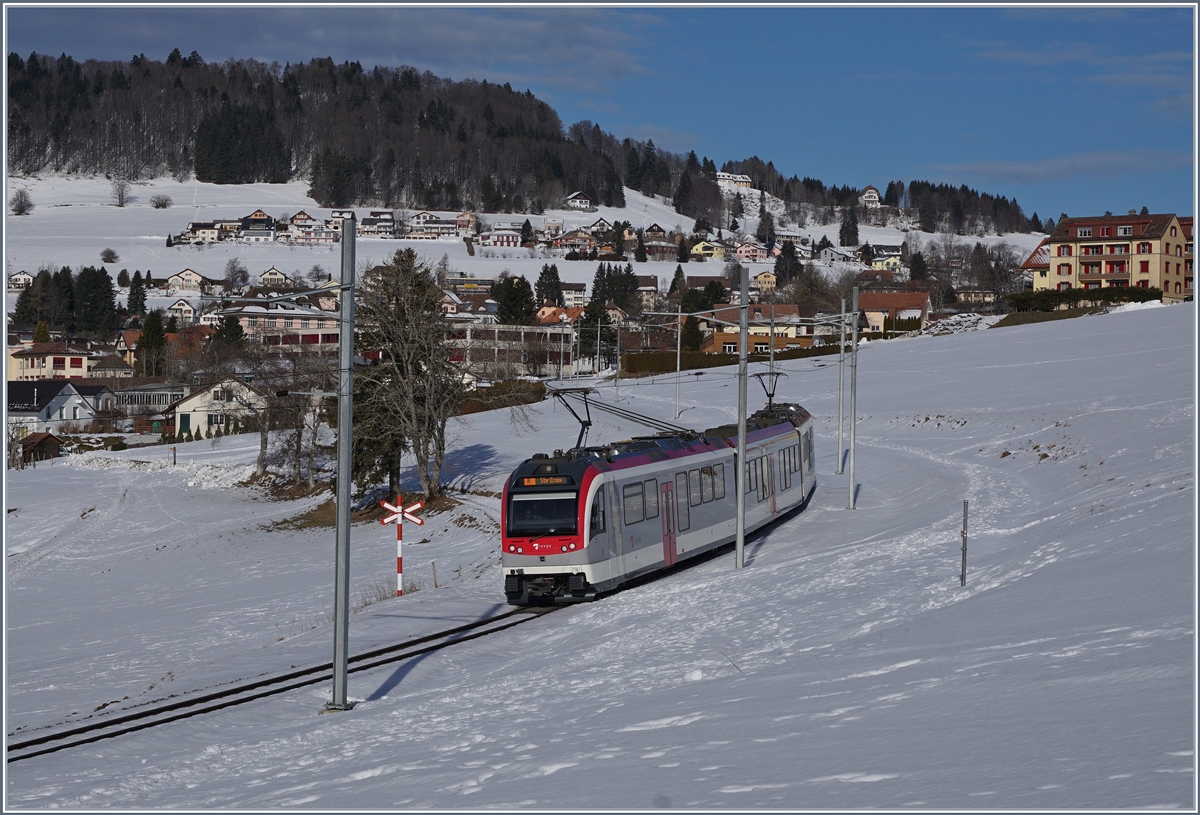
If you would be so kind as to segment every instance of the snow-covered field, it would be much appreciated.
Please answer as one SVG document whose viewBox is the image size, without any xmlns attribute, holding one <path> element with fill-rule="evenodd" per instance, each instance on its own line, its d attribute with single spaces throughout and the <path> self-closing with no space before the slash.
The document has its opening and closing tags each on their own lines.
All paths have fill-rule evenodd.
<svg viewBox="0 0 1200 815">
<path fill-rule="evenodd" d="M 340 262 L 340 247 L 228 244 L 166 247 L 166 235 L 182 232 L 189 222 L 243 217 L 260 208 L 274 217 L 293 214 L 302 209 L 315 217 L 329 217 L 330 211 L 306 196 L 307 182 L 229 186 L 159 179 L 133 184 L 132 200 L 122 209 L 113 204 L 109 182 L 103 178 L 52 177 L 9 179 L 9 189 L 28 188 L 36 206 L 28 216 L 6 216 L 6 275 L 23 269 L 33 274 L 42 266 L 99 266 L 101 249 L 113 248 L 120 260 L 105 266 L 115 278 L 120 269 L 149 271 L 160 281 L 188 267 L 210 278 L 221 279 L 226 262 L 236 256 L 249 268 L 252 281 L 273 266 L 289 275 L 305 276 L 315 263 L 336 275 Z M 472 276 L 495 276 L 506 269 L 533 282 L 546 262 L 557 263 L 562 281 L 591 284 L 598 263 L 541 256 L 531 257 L 528 250 L 477 248 L 476 257 L 469 256 L 462 240 L 417 241 L 359 238 L 355 248 L 359 262 L 381 262 L 398 249 L 410 246 L 434 264 L 446 255 L 453 270 Z M 693 221 L 678 214 L 660 198 L 649 198 L 626 188 L 627 206 L 623 209 L 600 207 L 597 212 L 549 211 L 544 216 L 527 216 L 536 228 L 548 217 L 563 220 L 567 229 L 591 224 L 602 217 L 609 221 L 628 220 L 636 228 L 657 223 L 665 229 L 692 228 Z M 634 264 L 637 275 L 655 275 L 666 289 L 678 262 L 671 260 Z M 860 226 L 860 239 L 877 244 L 901 244 L 905 234 L 894 229 Z M 985 244 L 1006 241 L 1027 254 L 1036 247 L 1042 235 L 1009 234 L 978 239 Z M 799 231 L 817 241 L 824 235 L 837 243 L 839 224 L 811 225 Z M 717 275 L 723 267 L 719 262 L 684 264 L 688 275 Z M 181 295 L 199 306 L 195 293 L 147 298 L 149 308 L 167 308 Z M 527 215 L 487 214 L 489 223 L 522 223 Z M 158 194 L 170 196 L 174 204 L 168 209 L 153 209 L 149 199 Z M 745 222 L 756 229 L 757 193 Z M 16 294 L 7 294 L 7 311 L 15 307 Z M 923 244 L 938 237 L 922 233 Z M 369 208 L 356 209 L 360 218 L 369 213 Z M 751 264 L 753 272 L 769 265 Z"/>
<path fill-rule="evenodd" d="M 818 488 L 809 508 L 748 541 L 746 569 L 734 571 L 731 553 L 588 605 L 571 607 L 511 631 L 349 679 L 353 711 L 318 716 L 330 688 L 314 688 L 7 766 L 7 808 L 632 809 L 1195 809 L 1195 308 L 1185 303 L 1021 327 L 871 343 L 860 352 L 856 510 L 846 510 L 848 483 L 837 471 L 837 367 L 815 359 L 787 362 L 778 398 L 801 402 L 817 416 Z M 156 447 L 59 460 L 6 476 L 6 733 L 20 732 L 238 678 L 331 657 L 333 530 L 290 530 L 281 525 L 316 501 L 271 502 L 236 484 L 256 453 L 250 436 L 181 445 L 177 467 Z M 369 605 L 351 616 L 352 652 L 502 609 L 494 493 L 519 459 L 575 440 L 574 419 L 549 401 L 532 409 L 533 429 L 515 426 L 504 411 L 457 423 L 449 457 L 452 482 L 474 490 L 461 505 L 406 533 L 405 564 L 425 589 Z M 681 422 L 701 428 L 734 418 L 737 399 L 733 369 L 683 377 Z M 394 533 L 376 523 L 352 530 L 354 595 L 394 579 Z M 621 383 L 622 405 L 669 419 L 674 413 L 674 375 Z M 643 431 L 597 413 L 591 439 L 622 438 Z M 968 585 L 959 587 L 962 500 L 970 500 Z"/>
</svg>

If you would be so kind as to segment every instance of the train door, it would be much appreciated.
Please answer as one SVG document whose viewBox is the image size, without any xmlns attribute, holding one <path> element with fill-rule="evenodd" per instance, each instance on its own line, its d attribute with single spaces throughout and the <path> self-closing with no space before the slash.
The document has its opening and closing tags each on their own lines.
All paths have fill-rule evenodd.
<svg viewBox="0 0 1200 815">
<path fill-rule="evenodd" d="M 771 515 L 772 520 L 776 519 L 777 512 L 776 487 L 776 468 L 775 464 L 776 458 L 776 453 L 767 453 L 767 470 L 766 477 L 770 503 Z"/>
<path fill-rule="evenodd" d="M 677 560 L 676 511 L 674 497 L 674 484 L 668 481 L 662 484 L 661 489 L 660 502 L 662 522 L 664 566 L 672 566 Z"/>
</svg>

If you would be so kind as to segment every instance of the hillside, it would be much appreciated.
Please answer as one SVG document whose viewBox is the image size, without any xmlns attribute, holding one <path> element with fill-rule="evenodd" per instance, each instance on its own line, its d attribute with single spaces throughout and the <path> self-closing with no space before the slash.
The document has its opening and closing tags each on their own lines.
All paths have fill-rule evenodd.
<svg viewBox="0 0 1200 815">
<path fill-rule="evenodd" d="M 555 110 L 528 91 L 472 79 L 455 82 L 407 67 L 373 67 L 323 58 L 282 66 L 247 59 L 208 64 L 196 51 L 185 57 L 176 49 L 162 62 L 138 54 L 128 62 L 80 61 L 69 55 L 8 54 L 8 171 L 22 177 L 42 173 L 106 176 L 140 180 L 168 177 L 225 183 L 281 182 L 302 179 L 321 206 L 407 207 L 539 214 L 578 189 L 607 206 L 624 207 L 623 187 L 677 199 L 682 214 L 727 224 L 717 189 L 715 160 L 660 150 L 650 141 L 620 138 L 587 119 L 565 127 Z M 1031 222 L 1014 200 L 950 184 L 934 185 L 915 180 L 906 185 L 912 196 L 899 196 L 890 182 L 886 191 L 920 213 L 923 228 L 933 232 L 943 220 L 956 232 L 982 224 L 991 232 L 1028 231 Z M 749 174 L 756 187 L 796 205 L 805 204 L 827 208 L 858 205 L 859 189 L 782 175 L 772 163 L 753 157 L 723 162 L 722 169 Z"/>
<path fill-rule="evenodd" d="M 208 277 L 221 278 L 226 261 L 237 256 L 249 269 L 253 279 L 273 266 L 287 274 L 303 277 L 315 263 L 336 274 L 341 260 L 337 247 L 228 244 L 165 247 L 166 235 L 178 233 L 191 221 L 242 217 L 259 208 L 276 217 L 304 210 L 313 216 L 328 217 L 329 212 L 306 194 L 306 183 L 230 185 L 160 179 L 133 183 L 130 201 L 121 209 L 113 204 L 109 182 L 101 177 L 46 176 L 22 180 L 36 205 L 28 216 L 6 216 L 6 273 L 24 270 L 34 273 L 43 266 L 79 268 L 100 263 L 100 250 L 111 247 L 121 259 L 106 267 L 114 279 L 120 269 L 150 271 L 161 280 L 188 267 Z M 470 256 L 461 240 L 413 241 L 358 238 L 356 256 L 363 264 L 381 261 L 399 248 L 411 247 L 435 264 L 445 255 L 452 270 L 470 275 L 495 276 L 505 269 L 535 281 L 543 264 L 554 262 L 563 281 L 592 283 L 597 263 L 529 255 L 527 250 L 504 250 Z M 541 216 L 486 215 L 492 223 L 529 220 L 539 227 L 547 217 L 563 220 L 567 228 L 589 224 L 602 217 L 610 221 L 629 220 L 636 229 L 656 223 L 668 230 L 692 228 L 694 221 L 678 214 L 660 197 L 649 197 L 627 188 L 625 208 L 599 206 L 596 212 L 549 210 Z M 1023 256 L 1034 249 L 1042 236 L 1012 233 L 963 239 L 990 245 L 1008 242 Z M 900 244 L 907 236 L 898 226 L 863 226 L 859 230 L 861 240 L 879 244 Z M 657 276 L 665 292 L 677 265 L 674 260 L 634 263 L 636 274 Z M 787 226 L 817 241 L 824 235 L 837 243 L 838 222 L 823 224 L 809 222 L 803 227 Z M 166 308 L 180 296 L 200 306 L 194 291 L 149 299 L 148 306 Z M 720 274 L 720 263 L 684 263 L 688 275 Z M 149 202 L 154 195 L 167 195 L 174 203 L 169 209 L 155 209 Z M 766 206 L 782 220 L 783 201 L 766 194 Z M 915 232 L 925 244 L 941 239 L 938 235 Z M 6 312 L 14 308 L 17 295 L 8 293 Z M 752 232 L 758 218 L 750 217 L 746 229 Z M 768 264 L 750 264 L 754 272 Z M 360 218 L 370 209 L 357 209 Z M 823 270 L 833 277 L 833 268 Z"/>
<path fill-rule="evenodd" d="M 785 363 L 779 398 L 800 402 L 816 415 L 818 488 L 809 508 L 750 540 L 746 569 L 734 571 L 730 553 L 632 590 L 395 667 L 351 676 L 352 712 L 318 717 L 330 688 L 315 688 L 8 766 L 6 804 L 13 808 L 628 809 L 1194 809 L 1195 797 L 1194 373 L 1177 361 L 1195 350 L 1195 306 L 1187 303 L 1015 328 L 867 344 L 859 355 L 858 509 L 847 511 L 847 476 L 837 476 L 837 368 L 805 360 Z M 254 457 L 252 441 L 231 437 L 182 445 L 174 468 L 161 447 L 81 456 L 10 474 L 6 480 L 7 723 L 10 731 L 78 718 L 330 656 L 333 555 L 329 530 L 289 527 L 315 501 L 270 501 L 237 483 Z M 455 424 L 448 474 L 465 503 L 406 533 L 405 564 L 424 589 L 367 605 L 351 621 L 352 652 L 480 616 L 504 605 L 497 565 L 497 490 L 518 460 L 575 439 L 575 420 L 549 401 L 532 409 L 533 427 L 514 427 L 505 411 Z M 734 370 L 684 378 L 681 422 L 700 428 L 732 419 L 736 407 Z M 353 528 L 352 588 L 356 599 L 394 578 L 394 533 L 371 522 Z M 674 411 L 675 383 L 670 375 L 621 385 L 622 406 L 668 418 Z M 967 586 L 958 586 L 962 501 L 971 501 Z M 598 415 L 593 439 L 624 438 L 641 430 Z"/>
</svg>

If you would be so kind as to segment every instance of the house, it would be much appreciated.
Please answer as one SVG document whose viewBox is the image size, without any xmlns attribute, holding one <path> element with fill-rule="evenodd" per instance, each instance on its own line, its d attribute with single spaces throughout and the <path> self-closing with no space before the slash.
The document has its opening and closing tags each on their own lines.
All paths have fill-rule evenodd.
<svg viewBox="0 0 1200 815">
<path fill-rule="evenodd" d="M 81 396 L 73 384 L 64 379 L 54 380 L 44 380 L 7 382 L 7 420 L 9 427 L 14 429 L 18 439 L 35 432 L 68 432 L 74 429 L 80 429 L 95 418 L 95 411 L 87 399 Z"/>
<path fill-rule="evenodd" d="M 293 287 L 295 283 L 291 278 L 277 269 L 273 267 L 259 275 L 259 285 L 264 288 L 278 288 Z"/>
<path fill-rule="evenodd" d="M 815 308 L 810 310 L 809 316 L 802 316 L 799 306 L 787 304 L 753 304 L 748 307 L 748 352 L 753 353 L 768 353 L 773 346 L 776 351 L 813 346 Z M 740 309 L 736 304 L 720 304 L 714 310 L 698 315 L 698 321 L 704 337 L 700 350 L 707 353 L 738 353 Z"/>
<path fill-rule="evenodd" d="M 110 378 L 128 378 L 133 376 L 133 368 L 120 354 L 112 353 L 104 356 L 91 368 L 91 377 Z"/>
<path fill-rule="evenodd" d="M 195 243 L 212 242 L 218 241 L 220 237 L 220 230 L 216 223 L 211 222 L 189 222 L 186 230 L 181 237 L 183 240 Z"/>
<path fill-rule="evenodd" d="M 369 215 L 358 222 L 356 233 L 361 236 L 394 237 L 398 228 L 393 211 L 371 211 Z"/>
<path fill-rule="evenodd" d="M 703 290 L 711 283 L 716 282 L 720 284 L 724 289 L 729 290 L 728 282 L 724 276 L 718 275 L 712 276 L 690 275 L 685 277 L 686 289 L 690 290 L 694 289 Z"/>
<path fill-rule="evenodd" d="M 658 297 L 658 281 L 656 276 L 652 275 L 636 275 L 637 287 L 637 293 L 639 298 L 642 311 L 652 310 Z"/>
<path fill-rule="evenodd" d="M 263 412 L 267 406 L 267 396 L 256 388 L 231 376 L 214 384 L 198 389 L 168 406 L 166 412 L 174 417 L 175 433 L 214 433 L 219 428 L 224 433 L 228 432 L 235 421 L 241 424 Z"/>
<path fill-rule="evenodd" d="M 51 342 L 47 343 L 32 343 L 29 347 L 9 352 L 8 381 L 30 381 L 48 379 L 82 378 L 88 376 L 92 365 L 99 361 L 99 355 L 87 349 L 71 346 L 64 342 Z"/>
<path fill-rule="evenodd" d="M 184 291 L 194 291 L 207 294 L 219 281 L 208 278 L 189 268 L 187 268 L 167 278 L 166 286 L 169 290 Z"/>
<path fill-rule="evenodd" d="M 62 439 L 49 432 L 34 432 L 21 439 L 22 460 L 25 464 L 59 457 L 62 444 Z"/>
<path fill-rule="evenodd" d="M 496 230 L 489 233 L 484 233 L 479 236 L 479 241 L 482 246 L 498 247 L 503 248 L 520 248 L 520 233 L 508 230 Z"/>
<path fill-rule="evenodd" d="M 563 305 L 565 309 L 582 308 L 586 305 L 586 283 L 576 283 L 562 282 L 559 287 L 563 297 Z"/>
<path fill-rule="evenodd" d="M 550 219 L 545 219 L 541 228 L 537 232 L 540 239 L 544 241 L 549 241 L 561 234 L 564 230 L 564 223 L 562 220 Z"/>
<path fill-rule="evenodd" d="M 537 311 L 537 320 L 538 324 L 550 324 L 552 325 L 570 321 L 568 319 L 567 310 L 554 305 L 544 305 Z"/>
<path fill-rule="evenodd" d="M 718 259 L 724 259 L 725 255 L 725 247 L 721 244 L 706 240 L 699 240 L 690 248 L 690 254 L 695 257 Z"/>
<path fill-rule="evenodd" d="M 195 321 L 196 315 L 196 308 L 191 305 L 187 300 L 181 298 L 166 309 L 168 317 L 174 316 L 179 324 L 189 324 Z"/>
<path fill-rule="evenodd" d="M 306 298 L 301 298 L 294 302 L 248 304 L 225 313 L 235 316 L 248 337 L 266 346 L 278 346 L 280 351 L 331 354 L 336 353 L 339 346 L 338 314 L 332 310 L 321 308 L 323 298 L 317 295 Z M 328 311 L 328 316 L 312 311 Z"/>
<path fill-rule="evenodd" d="M 1126 216 L 1098 216 L 1061 219 L 1047 241 L 1050 265 L 1045 276 L 1035 275 L 1034 290 L 1080 288 L 1089 289 L 1129 286 L 1162 289 L 1164 303 L 1179 302 L 1191 298 L 1193 293 L 1193 255 L 1191 239 L 1191 218 L 1182 219 L 1173 214 L 1138 215 L 1132 211 Z"/>
<path fill-rule="evenodd" d="M 653 223 L 644 229 L 644 237 L 647 239 L 665 239 L 667 235 L 666 231 L 661 226 L 656 223 Z"/>
<path fill-rule="evenodd" d="M 773 293 L 776 289 L 777 277 L 774 271 L 768 269 L 761 272 L 753 277 L 754 286 L 761 292 L 765 294 Z"/>
<path fill-rule="evenodd" d="M 551 323 L 533 326 L 465 323 L 452 327 L 448 341 L 452 360 L 474 378 L 498 379 L 526 375 L 549 377 L 573 374 L 574 327 L 567 323 Z"/>
<path fill-rule="evenodd" d="M 1049 238 L 1044 238 L 1021 265 L 1021 269 L 1025 284 L 1025 288 L 1047 288 L 1050 265 Z"/>
<path fill-rule="evenodd" d="M 835 247 L 827 247 L 820 251 L 818 256 L 821 261 L 828 264 L 833 263 L 852 263 L 858 265 L 862 265 L 858 257 L 851 253 Z"/>
<path fill-rule="evenodd" d="M 746 241 L 738 244 L 736 250 L 736 255 L 738 259 L 750 262 L 766 262 L 768 259 L 768 253 L 766 247 L 753 241 Z"/>
<path fill-rule="evenodd" d="M 23 270 L 15 273 L 9 276 L 7 286 L 9 291 L 22 291 L 30 287 L 34 280 L 34 276 Z"/>
<path fill-rule="evenodd" d="M 873 259 L 871 266 L 873 270 L 887 271 L 893 274 L 895 274 L 905 267 L 899 256 L 888 255 L 881 257 L 878 256 Z"/>
<path fill-rule="evenodd" d="M 605 309 L 610 321 L 614 324 L 622 323 L 629 319 L 627 313 L 610 300 L 605 304 Z"/>
<path fill-rule="evenodd" d="M 478 217 L 474 214 L 470 212 L 464 212 L 457 215 L 455 219 L 456 230 L 459 235 L 470 234 L 475 233 L 478 227 Z"/>
<path fill-rule="evenodd" d="M 115 393 L 107 385 L 71 383 L 82 399 L 89 403 L 96 416 L 107 415 L 114 415 L 117 407 Z"/>
<path fill-rule="evenodd" d="M 881 332 L 885 330 L 885 320 L 889 330 L 894 330 L 892 321 L 916 320 L 915 328 L 923 328 L 928 325 L 930 313 L 932 309 L 928 292 L 893 291 L 891 292 L 864 292 L 859 295 L 859 312 L 866 317 L 870 332 Z"/>
<path fill-rule="evenodd" d="M 867 185 L 859 197 L 859 205 L 869 209 L 877 209 L 881 207 L 881 201 L 878 189 L 871 185 Z"/>
<path fill-rule="evenodd" d="M 557 237 L 552 242 L 553 247 L 583 253 L 589 253 L 598 246 L 594 237 L 585 231 L 579 230 L 573 230 Z"/>
<path fill-rule="evenodd" d="M 452 290 L 442 290 L 442 296 L 440 304 L 444 315 L 450 315 L 457 314 L 460 309 L 464 304 L 462 299 Z"/>
<path fill-rule="evenodd" d="M 752 188 L 752 180 L 748 175 L 740 174 L 735 174 L 723 172 L 717 172 L 716 176 L 718 183 L 723 182 L 737 187 L 748 188 Z"/>
<path fill-rule="evenodd" d="M 115 352 L 121 356 L 127 364 L 132 366 L 134 364 L 138 341 L 141 333 L 140 329 L 126 329 L 118 332 L 115 347 Z"/>
<path fill-rule="evenodd" d="M 612 232 L 613 228 L 612 224 L 602 217 L 588 226 L 581 229 L 594 236 L 605 236 Z"/>
<path fill-rule="evenodd" d="M 576 191 L 567 196 L 564 200 L 564 204 L 567 208 L 583 210 L 591 209 L 593 205 L 592 199 L 581 191 Z"/>
</svg>

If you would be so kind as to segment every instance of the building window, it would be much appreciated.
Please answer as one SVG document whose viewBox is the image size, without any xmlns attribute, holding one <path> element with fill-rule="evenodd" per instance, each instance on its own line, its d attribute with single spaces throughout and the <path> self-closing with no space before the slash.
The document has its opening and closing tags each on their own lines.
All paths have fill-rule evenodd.
<svg viewBox="0 0 1200 815">
<path fill-rule="evenodd" d="M 276 327 L 276 317 L 267 317 L 267 327 L 272 328 Z"/>
<path fill-rule="evenodd" d="M 738 353 L 737 343 L 723 343 L 723 352 L 727 354 L 731 354 Z"/>
<path fill-rule="evenodd" d="M 1070 275 L 1071 271 L 1071 267 L 1070 264 L 1060 264 L 1058 268 L 1058 275 L 1062 276 L 1065 275 Z"/>
<path fill-rule="evenodd" d="M 83 368 L 83 358 L 74 357 L 76 358 L 71 358 L 70 363 L 71 368 Z"/>
<path fill-rule="evenodd" d="M 1133 233 L 1132 226 L 1119 226 L 1117 229 L 1117 234 L 1120 236 L 1132 236 Z"/>
<path fill-rule="evenodd" d="M 1111 227 L 1100 227 L 1100 237 L 1106 237 L 1111 236 Z"/>
<path fill-rule="evenodd" d="M 310 328 L 310 322 L 309 318 L 301 318 L 301 328 L 306 329 Z"/>
<path fill-rule="evenodd" d="M 294 319 L 290 317 L 286 317 L 284 320 L 284 327 L 289 328 L 293 328 Z"/>
<path fill-rule="evenodd" d="M 57 370 L 61 369 L 65 369 L 65 358 L 57 357 L 53 357 L 53 368 Z"/>
<path fill-rule="evenodd" d="M 1072 247 L 1069 245 L 1060 245 L 1058 248 L 1058 256 L 1072 256 Z"/>
<path fill-rule="evenodd" d="M 1177 228 L 1173 225 L 1170 230 L 1170 234 L 1172 238 L 1177 236 Z"/>
<path fill-rule="evenodd" d="M 1142 274 L 1149 274 L 1149 261 L 1144 261 L 1139 262 L 1139 272 Z"/>
<path fill-rule="evenodd" d="M 258 321 L 257 317 L 252 316 L 248 318 L 248 327 L 257 327 Z"/>
<path fill-rule="evenodd" d="M 1149 288 L 1149 280 L 1141 280 L 1137 282 L 1137 287 L 1144 288 Z"/>
<path fill-rule="evenodd" d="M 1090 238 L 1092 235 L 1092 231 L 1090 227 L 1079 227 L 1077 233 L 1077 237 L 1085 237 Z"/>
</svg>

